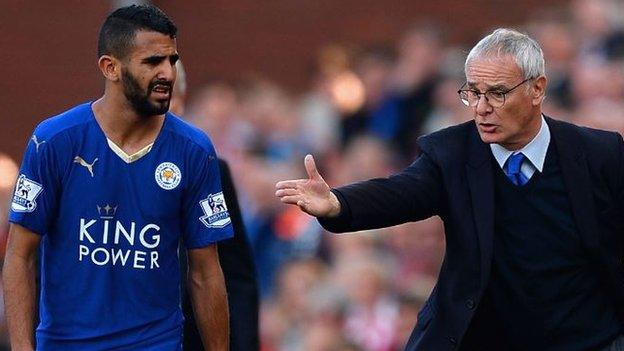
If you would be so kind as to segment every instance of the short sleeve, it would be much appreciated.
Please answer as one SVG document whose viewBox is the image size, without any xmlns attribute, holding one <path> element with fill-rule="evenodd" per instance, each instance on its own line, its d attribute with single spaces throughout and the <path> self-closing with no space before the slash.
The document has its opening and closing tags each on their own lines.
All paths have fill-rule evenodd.
<svg viewBox="0 0 624 351">
<path fill-rule="evenodd" d="M 185 191 L 183 202 L 183 235 L 185 244 L 188 249 L 203 247 L 233 236 L 233 229 L 230 216 L 221 185 L 219 164 L 213 147 L 197 157 L 191 165 L 191 171 L 187 173 L 191 178 Z"/>
<path fill-rule="evenodd" d="M 60 189 L 60 183 L 57 159 L 54 154 L 54 148 L 50 141 L 37 139 L 36 135 L 33 135 L 27 146 L 17 180 L 11 202 L 9 214 L 9 221 L 20 225 L 40 235 L 45 235 L 56 215 Z"/>
</svg>

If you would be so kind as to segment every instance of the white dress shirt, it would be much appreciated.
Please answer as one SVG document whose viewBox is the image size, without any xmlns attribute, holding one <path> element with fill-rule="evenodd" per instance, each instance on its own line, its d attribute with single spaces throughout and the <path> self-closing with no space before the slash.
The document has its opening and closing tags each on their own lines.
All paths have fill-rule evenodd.
<svg viewBox="0 0 624 351">
<path fill-rule="evenodd" d="M 519 150 L 508 150 L 501 145 L 492 143 L 490 146 L 492 153 L 502 170 L 506 162 L 511 155 L 519 153 L 523 153 L 526 157 L 521 166 L 520 172 L 529 180 L 536 171 L 542 172 L 547 152 L 551 138 L 549 128 L 543 116 L 542 115 L 540 129 L 536 136 L 525 146 Z"/>
</svg>

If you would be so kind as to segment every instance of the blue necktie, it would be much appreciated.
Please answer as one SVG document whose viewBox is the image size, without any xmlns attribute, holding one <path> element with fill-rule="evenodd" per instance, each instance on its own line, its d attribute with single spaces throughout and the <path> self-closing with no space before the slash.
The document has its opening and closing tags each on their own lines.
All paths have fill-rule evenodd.
<svg viewBox="0 0 624 351">
<path fill-rule="evenodd" d="M 518 153 L 510 156 L 508 159 L 504 168 L 505 175 L 511 180 L 511 182 L 516 185 L 524 185 L 528 182 L 528 178 L 523 174 L 521 172 L 521 166 L 525 158 L 524 154 Z"/>
</svg>

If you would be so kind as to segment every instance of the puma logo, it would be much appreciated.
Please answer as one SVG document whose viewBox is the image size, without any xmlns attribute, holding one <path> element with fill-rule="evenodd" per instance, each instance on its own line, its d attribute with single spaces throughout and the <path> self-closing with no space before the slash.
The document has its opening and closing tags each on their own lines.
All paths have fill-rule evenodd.
<svg viewBox="0 0 624 351">
<path fill-rule="evenodd" d="M 76 156 L 73 162 L 79 164 L 87 169 L 91 176 L 92 177 L 94 177 L 93 166 L 98 160 L 98 158 L 95 158 L 93 162 L 91 164 L 87 163 L 84 159 L 79 156 Z"/>
<path fill-rule="evenodd" d="M 31 138 L 31 140 L 35 143 L 36 147 L 36 152 L 38 152 L 38 149 L 40 145 L 46 142 L 45 140 L 40 142 L 38 141 L 37 136 L 33 134 Z"/>
</svg>

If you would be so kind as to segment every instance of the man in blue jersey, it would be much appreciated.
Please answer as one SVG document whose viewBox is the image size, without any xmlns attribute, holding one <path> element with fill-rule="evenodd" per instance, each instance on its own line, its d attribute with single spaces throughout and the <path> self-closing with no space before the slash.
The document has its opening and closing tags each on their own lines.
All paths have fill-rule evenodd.
<svg viewBox="0 0 624 351">
<path fill-rule="evenodd" d="M 36 128 L 27 147 L 11 206 L 9 240 L 4 269 L 5 302 L 11 342 L 13 350 L 181 350 L 183 317 L 180 308 L 180 283 L 177 249 L 180 237 L 188 251 L 189 267 L 188 284 L 194 307 L 197 322 L 204 345 L 211 350 L 228 350 L 228 309 L 224 283 L 215 243 L 233 235 L 231 222 L 221 188 L 218 163 L 212 143 L 205 134 L 167 112 L 176 76 L 176 26 L 156 7 L 132 5 L 110 13 L 101 29 L 98 46 L 98 64 L 106 82 L 104 95 L 96 101 L 82 104 L 45 121 Z M 33 338 L 33 323 L 35 319 L 36 261 L 39 256 L 41 273 L 40 322 Z"/>
</svg>

